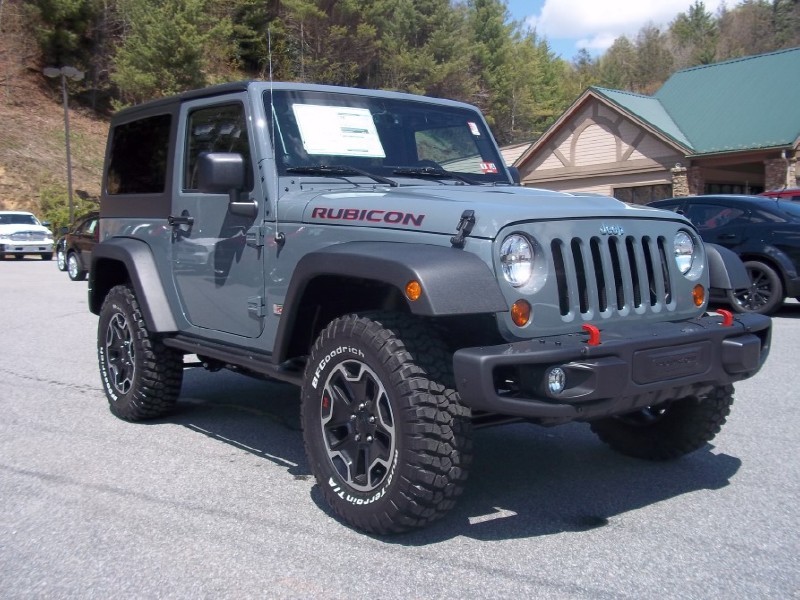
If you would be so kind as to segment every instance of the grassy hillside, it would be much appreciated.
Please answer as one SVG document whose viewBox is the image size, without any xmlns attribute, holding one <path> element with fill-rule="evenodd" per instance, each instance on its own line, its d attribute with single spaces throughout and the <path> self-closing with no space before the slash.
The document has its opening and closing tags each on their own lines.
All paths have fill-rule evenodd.
<svg viewBox="0 0 800 600">
<path fill-rule="evenodd" d="M 66 196 L 67 184 L 63 105 L 59 86 L 49 87 L 51 82 L 43 77 L 41 70 L 45 65 L 41 65 L 33 43 L 13 30 L 5 13 L 0 40 L 0 209 L 25 209 L 37 212 L 42 194 Z M 73 189 L 86 191 L 90 196 L 97 196 L 99 192 L 107 122 L 80 109 L 73 103 L 70 107 L 71 149 L 73 169 Z"/>
</svg>

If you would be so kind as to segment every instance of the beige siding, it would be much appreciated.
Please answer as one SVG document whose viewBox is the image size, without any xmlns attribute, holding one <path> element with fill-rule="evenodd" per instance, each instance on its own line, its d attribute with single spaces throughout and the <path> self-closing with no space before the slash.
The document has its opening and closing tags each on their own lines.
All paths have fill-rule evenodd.
<svg viewBox="0 0 800 600">
<path fill-rule="evenodd" d="M 580 166 L 595 165 L 617 161 L 617 141 L 614 133 L 604 126 L 596 124 L 592 124 L 581 131 L 575 144 L 574 159 L 575 166 Z"/>
</svg>

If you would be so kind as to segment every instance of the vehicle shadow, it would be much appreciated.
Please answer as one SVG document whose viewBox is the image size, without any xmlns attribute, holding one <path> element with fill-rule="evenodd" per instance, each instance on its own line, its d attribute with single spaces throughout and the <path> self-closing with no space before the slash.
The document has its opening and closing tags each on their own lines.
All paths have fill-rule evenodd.
<svg viewBox="0 0 800 600">
<path fill-rule="evenodd" d="M 674 462 L 654 463 L 628 458 L 612 452 L 591 433 L 587 424 L 572 424 L 549 429 L 526 424 L 516 424 L 475 431 L 475 457 L 465 492 L 445 518 L 423 530 L 381 538 L 382 542 L 415 546 L 431 544 L 461 536 L 484 540 L 498 540 L 585 531 L 613 524 L 615 519 L 624 513 L 699 490 L 724 488 L 742 464 L 738 458 L 712 452 L 712 445 Z M 265 382 L 232 374 L 210 374 L 197 369 L 187 371 L 176 413 L 165 419 L 279 465 L 294 479 L 313 479 L 303 449 L 298 388 L 287 384 Z M 338 519 L 324 500 L 317 484 L 312 487 L 311 498 L 330 518 Z"/>
</svg>

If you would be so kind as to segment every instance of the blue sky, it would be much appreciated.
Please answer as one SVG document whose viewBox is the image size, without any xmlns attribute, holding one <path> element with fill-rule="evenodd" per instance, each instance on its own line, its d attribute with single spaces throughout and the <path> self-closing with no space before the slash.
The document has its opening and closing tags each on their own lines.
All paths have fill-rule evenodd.
<svg viewBox="0 0 800 600">
<path fill-rule="evenodd" d="M 644 25 L 651 23 L 663 28 L 681 12 L 686 12 L 695 0 L 506 0 L 509 12 L 514 20 L 526 21 L 529 26 L 534 27 L 539 35 L 547 38 L 553 51 L 567 60 L 572 59 L 582 46 L 596 55 L 607 49 L 616 37 L 627 35 L 633 38 Z M 706 10 L 714 14 L 725 0 L 704 0 Z M 730 7 L 740 2 L 728 0 L 726 4 Z"/>
</svg>

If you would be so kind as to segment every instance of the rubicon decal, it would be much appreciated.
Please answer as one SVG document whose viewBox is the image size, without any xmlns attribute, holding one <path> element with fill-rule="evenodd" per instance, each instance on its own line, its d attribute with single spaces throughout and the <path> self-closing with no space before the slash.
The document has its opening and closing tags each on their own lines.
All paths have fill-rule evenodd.
<svg viewBox="0 0 800 600">
<path fill-rule="evenodd" d="M 389 211 L 377 209 L 334 208 L 321 207 L 317 207 L 313 209 L 311 219 L 319 219 L 343 221 L 360 221 L 374 223 L 383 223 L 390 224 L 411 225 L 417 227 L 421 226 L 426 215 L 422 214 L 409 213 L 400 211 Z"/>
</svg>

